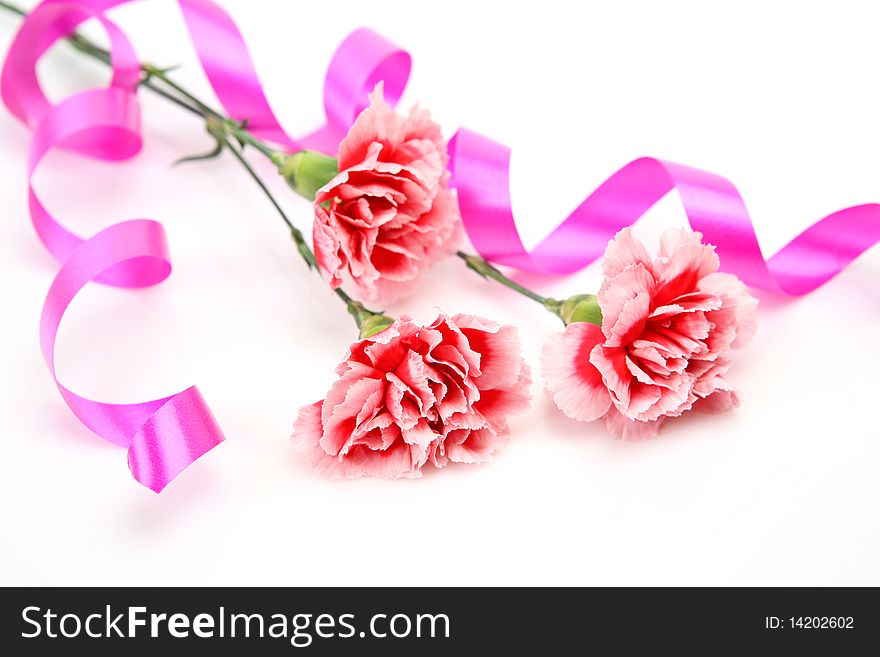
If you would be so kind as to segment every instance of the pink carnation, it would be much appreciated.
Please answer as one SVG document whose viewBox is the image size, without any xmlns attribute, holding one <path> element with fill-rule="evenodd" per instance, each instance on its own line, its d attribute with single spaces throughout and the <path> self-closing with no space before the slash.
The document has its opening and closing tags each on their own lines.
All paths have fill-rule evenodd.
<svg viewBox="0 0 880 657">
<path fill-rule="evenodd" d="M 450 243 L 458 225 L 459 215 L 456 198 L 448 187 L 447 152 L 440 128 L 426 110 L 416 107 L 406 116 L 395 112 L 384 100 L 381 82 L 370 96 L 371 106 L 361 113 L 339 147 L 338 158 L 340 173 L 316 193 L 313 233 L 314 248 L 319 268 L 326 280 L 335 288 L 350 282 L 356 289 L 358 298 L 366 301 L 387 303 L 409 292 L 424 269 L 451 251 Z"/>
<path fill-rule="evenodd" d="M 733 275 L 717 272 L 719 262 L 713 246 L 701 244 L 701 233 L 685 230 L 668 230 L 662 237 L 659 257 L 652 259 L 630 229 L 623 229 L 608 246 L 603 261 L 604 281 L 598 297 L 603 316 L 601 328 L 589 323 L 572 323 L 544 345 L 542 364 L 547 387 L 557 406 L 568 416 L 584 422 L 604 418 L 609 431 L 617 437 L 638 438 L 655 435 L 664 420 L 694 409 L 717 413 L 739 405 L 737 393 L 725 377 L 730 366 L 730 351 L 745 345 L 754 335 L 756 301 L 748 292 L 744 284 Z"/>
<path fill-rule="evenodd" d="M 292 435 L 298 448 L 310 455 L 316 468 L 340 479 L 367 476 L 391 478 L 420 476 L 422 467 L 429 461 L 440 469 L 449 462 L 476 463 L 487 461 L 508 439 L 507 417 L 528 407 L 529 368 L 522 359 L 517 330 L 470 315 L 440 316 L 429 326 L 421 327 L 404 317 L 374 336 L 355 342 L 337 372 L 339 377 L 324 400 L 301 408 Z"/>
</svg>

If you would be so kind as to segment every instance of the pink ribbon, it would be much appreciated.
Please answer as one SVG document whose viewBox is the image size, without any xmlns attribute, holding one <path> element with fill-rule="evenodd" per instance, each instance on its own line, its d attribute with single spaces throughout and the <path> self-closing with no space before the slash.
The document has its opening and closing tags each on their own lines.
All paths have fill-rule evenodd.
<svg viewBox="0 0 880 657">
<path fill-rule="evenodd" d="M 4 62 L 0 91 L 7 108 L 33 131 L 28 166 L 29 207 L 33 226 L 46 248 L 63 264 L 48 293 L 41 318 L 41 348 L 50 371 L 67 405 L 85 425 L 110 442 L 128 448 L 129 466 L 136 480 L 158 493 L 178 474 L 225 438 L 196 387 L 171 396 L 137 404 L 110 404 L 81 397 L 62 385 L 55 376 L 54 353 L 56 335 L 63 314 L 77 292 L 89 281 L 130 288 L 156 285 L 171 273 L 162 224 L 148 220 L 127 221 L 112 226 L 85 241 L 58 222 L 39 200 L 32 183 L 34 171 L 51 148 L 65 148 L 96 159 L 123 160 L 133 156 L 141 149 L 140 114 L 136 93 L 141 76 L 140 66 L 129 40 L 103 13 L 130 0 L 44 0 L 23 22 Z M 384 80 L 387 99 L 396 103 L 405 88 L 410 68 L 410 55 L 368 28 L 355 31 L 340 45 L 328 69 L 323 92 L 327 123 L 302 139 L 293 139 L 284 132 L 264 95 L 242 36 L 229 15 L 211 0 L 178 0 L 200 61 L 226 113 L 247 124 L 254 134 L 294 151 L 307 148 L 333 153 L 358 114 L 368 105 L 368 94 L 379 80 Z M 114 75 L 108 88 L 83 91 L 52 106 L 42 91 L 36 73 L 36 62 L 53 43 L 71 34 L 83 21 L 96 18 L 108 33 Z"/>
<path fill-rule="evenodd" d="M 450 141 L 450 165 L 464 223 L 473 245 L 486 259 L 518 269 L 551 274 L 569 274 L 580 270 L 601 256 L 609 240 L 621 229 L 630 225 L 670 191 L 677 190 L 692 228 L 703 233 L 705 242 L 716 245 L 722 269 L 733 273 L 751 286 L 791 295 L 804 295 L 833 278 L 862 253 L 880 240 L 880 204 L 867 204 L 846 208 L 817 221 L 766 261 L 763 256 L 744 203 L 733 184 L 717 174 L 651 158 L 637 158 L 612 175 L 537 246 L 529 252 L 521 242 L 512 213 L 509 190 L 510 149 L 474 132 L 462 128 Z"/>
<path fill-rule="evenodd" d="M 378 81 L 384 80 L 386 99 L 393 105 L 397 103 L 407 83 L 411 66 L 410 55 L 371 29 L 363 28 L 354 31 L 340 44 L 329 65 L 324 84 L 324 105 L 327 124 L 301 139 L 293 139 L 283 129 L 272 111 L 264 94 L 242 35 L 229 15 L 212 0 L 178 0 L 201 64 L 218 98 L 229 116 L 241 121 L 247 120 L 248 130 L 258 137 L 272 141 L 292 151 L 311 149 L 335 155 L 339 143 L 362 110 L 369 105 L 368 95 Z M 129 0 L 105 0 L 104 4 L 108 6 Z"/>
<path fill-rule="evenodd" d="M 94 159 L 119 160 L 131 157 L 142 147 L 136 90 L 141 74 L 131 43 L 103 12 L 131 0 L 44 0 L 24 21 L 4 63 L 0 91 L 8 109 L 33 130 L 28 168 L 30 214 L 39 238 L 63 265 L 50 288 L 41 319 L 41 346 L 54 378 L 54 343 L 61 317 L 78 290 L 91 280 L 120 287 L 154 286 L 170 274 L 163 226 L 149 219 L 121 222 L 84 241 L 61 225 L 40 202 L 30 181 L 41 159 L 51 148 L 67 148 Z M 741 196 L 728 180 L 711 173 L 646 157 L 630 163 L 609 178 L 533 250 L 525 249 L 516 230 L 509 195 L 509 148 L 463 128 L 450 140 L 450 165 L 465 227 L 476 249 L 489 260 L 525 270 L 564 275 L 578 271 L 600 257 L 612 235 L 632 223 L 672 189 L 678 190 L 691 225 L 717 247 L 723 267 L 753 286 L 795 295 L 805 294 L 829 280 L 880 239 L 880 204 L 858 205 L 829 215 L 804 231 L 770 259 L 764 260 Z M 242 35 L 228 14 L 211 0 L 177 0 L 203 68 L 224 110 L 259 136 L 292 151 L 309 148 L 333 154 L 352 123 L 368 102 L 367 96 L 377 82 L 384 79 L 386 98 L 395 105 L 406 86 L 411 66 L 410 55 L 370 29 L 357 29 L 339 46 L 328 69 L 324 87 L 325 125 L 297 140 L 285 133 L 264 95 Z M 221 432 L 196 388 L 142 404 L 118 405 L 84 399 L 56 381 L 63 398 L 83 423 L 104 438 L 129 449 L 129 465 L 136 480 L 158 492 L 181 471 L 224 439 Z M 113 76 L 109 88 L 84 91 L 52 106 L 41 90 L 35 72 L 36 62 L 49 47 L 89 18 L 97 18 L 110 36 Z"/>
<path fill-rule="evenodd" d="M 113 225 L 85 241 L 61 225 L 41 203 L 33 187 L 32 176 L 45 154 L 54 147 L 66 148 L 92 158 L 117 161 L 133 156 L 141 148 L 140 115 L 135 94 L 141 71 L 130 43 L 115 25 L 86 3 L 72 4 L 52 1 L 41 4 L 24 22 L 10 50 L 4 66 L 0 88 L 7 107 L 33 130 L 28 166 L 30 214 L 38 236 L 52 254 L 63 263 L 48 292 L 42 312 L 40 336 L 44 358 L 64 400 L 79 419 L 102 438 L 128 449 L 128 465 L 136 480 L 158 493 L 179 473 L 225 438 L 197 388 L 193 387 L 165 398 L 132 404 L 110 404 L 81 397 L 61 384 L 56 377 L 54 362 L 55 341 L 60 322 L 70 302 L 84 285 L 92 280 L 115 286 L 133 288 L 155 285 L 171 274 L 164 229 L 159 223 L 149 220 L 127 221 Z M 37 60 L 56 41 L 72 32 L 80 22 L 96 17 L 110 37 L 114 76 L 108 88 L 83 91 L 52 106 L 39 86 L 35 70 Z"/>
</svg>

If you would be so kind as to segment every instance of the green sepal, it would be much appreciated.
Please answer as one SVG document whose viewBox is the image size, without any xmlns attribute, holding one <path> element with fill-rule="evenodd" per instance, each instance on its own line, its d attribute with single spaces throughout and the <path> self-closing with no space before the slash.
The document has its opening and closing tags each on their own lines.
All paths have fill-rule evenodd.
<svg viewBox="0 0 880 657">
<path fill-rule="evenodd" d="M 338 160 L 316 151 L 303 150 L 289 155 L 280 155 L 273 159 L 280 173 L 290 187 L 298 194 L 309 200 L 314 200 L 317 191 L 323 187 L 338 174 Z"/>
</svg>

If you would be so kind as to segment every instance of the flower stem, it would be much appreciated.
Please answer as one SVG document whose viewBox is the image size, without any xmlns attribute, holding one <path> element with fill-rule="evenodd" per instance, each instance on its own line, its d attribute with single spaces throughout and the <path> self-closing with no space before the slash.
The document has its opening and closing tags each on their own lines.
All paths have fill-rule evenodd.
<svg viewBox="0 0 880 657">
<path fill-rule="evenodd" d="M 193 106 L 181 99 L 152 84 L 147 78 L 140 85 L 149 89 L 154 93 L 170 101 L 180 107 L 202 118 L 205 118 L 205 114 L 198 108 Z"/>
<path fill-rule="evenodd" d="M 456 255 L 464 261 L 467 267 L 485 278 L 490 279 L 540 304 L 552 313 L 556 315 L 563 302 L 552 298 L 544 297 L 512 280 L 480 256 L 466 253 L 462 251 L 457 251 Z"/>
<path fill-rule="evenodd" d="M 0 0 L 0 8 L 4 9 L 19 16 L 23 17 L 27 15 L 27 12 L 23 9 L 13 4 Z"/>
<path fill-rule="evenodd" d="M 218 111 L 214 110 L 200 99 L 170 78 L 168 74 L 168 69 L 163 69 L 149 63 L 142 63 L 141 68 L 146 76 L 146 81 L 150 81 L 154 78 L 160 80 L 170 88 L 182 96 L 202 112 L 205 116 L 214 116 L 218 118 L 222 116 Z"/>
<path fill-rule="evenodd" d="M 229 151 L 241 165 L 268 199 L 282 220 L 288 227 L 301 255 L 310 269 L 315 268 L 317 264 L 314 254 L 309 247 L 302 233 L 292 222 L 268 187 L 237 146 L 230 143 L 221 131 L 219 138 L 225 149 Z"/>
<path fill-rule="evenodd" d="M 245 157 L 238 146 L 229 142 L 224 133 L 220 132 L 216 135 L 226 149 L 232 154 L 245 170 L 270 202 L 289 229 L 298 251 L 310 269 L 317 269 L 317 261 L 313 252 L 302 233 L 291 221 L 274 195 L 259 175 Z M 334 288 L 334 292 L 346 305 L 348 311 L 354 319 L 356 324 L 362 335 L 370 320 L 384 315 L 381 311 L 372 311 L 367 309 L 361 303 L 354 300 L 340 288 Z"/>
</svg>

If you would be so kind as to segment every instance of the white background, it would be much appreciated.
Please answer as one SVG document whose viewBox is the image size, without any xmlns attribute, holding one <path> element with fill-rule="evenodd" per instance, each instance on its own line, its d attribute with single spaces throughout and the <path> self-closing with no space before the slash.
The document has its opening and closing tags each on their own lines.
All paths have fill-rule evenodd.
<svg viewBox="0 0 880 657">
<path fill-rule="evenodd" d="M 210 146 L 196 120 L 144 93 L 146 146 L 141 156 L 121 165 L 90 162 L 68 154 L 52 154 L 38 175 L 39 192 L 61 221 L 86 236 L 125 218 L 156 217 L 167 227 L 176 271 L 162 286 L 138 292 L 90 286 L 76 299 L 62 326 L 57 352 L 61 380 L 80 394 L 117 402 L 144 400 L 199 384 L 229 438 L 157 496 L 131 479 L 122 451 L 80 426 L 59 397 L 38 352 L 38 312 L 57 267 L 29 226 L 24 175 L 28 133 L 5 110 L 0 115 L 0 278 L 2 282 L 0 509 L 0 580 L 5 584 L 502 584 L 880 584 L 880 431 L 878 425 L 880 247 L 873 249 L 840 277 L 804 299 L 787 300 L 761 294 L 759 334 L 737 360 L 732 376 L 745 395 L 742 408 L 725 416 L 700 416 L 669 425 L 659 439 L 636 443 L 615 442 L 601 427 L 567 420 L 548 401 L 536 376 L 533 409 L 513 422 L 510 445 L 492 464 L 430 472 L 423 480 L 332 482 L 315 475 L 292 449 L 287 438 L 298 407 L 322 397 L 355 330 L 341 304 L 301 265 L 280 221 L 230 158 L 172 169 L 170 161 Z M 734 180 L 750 208 L 763 249 L 769 255 L 818 218 L 847 205 L 880 200 L 877 4 L 872 2 L 677 3 L 285 2 L 222 0 L 246 35 L 274 108 L 293 134 L 319 123 L 323 72 L 336 45 L 352 28 L 369 24 L 412 52 L 416 67 L 403 106 L 423 101 L 448 132 L 463 124 L 513 146 L 514 207 L 527 243 L 535 243 L 614 170 L 636 156 L 651 155 L 714 171 Z M 533 369 L 542 341 L 561 327 L 550 314 L 448 262 L 436 267 L 417 296 L 387 310 L 430 321 L 435 306 L 518 324 Z M 139 3 L 114 12 L 146 60 L 183 66 L 176 78 L 210 97 L 173 1 Z M 62 46 L 41 67 L 55 97 L 107 79 L 101 67 Z M 665 226 L 685 225 L 679 200 L 670 194 L 638 226 L 649 240 Z M 599 269 L 592 267 L 566 281 L 530 280 L 548 294 L 596 290 Z M 309 206 L 272 180 L 298 225 L 309 229 Z M 17 21 L 0 13 L 0 45 L 5 50 Z"/>
</svg>

